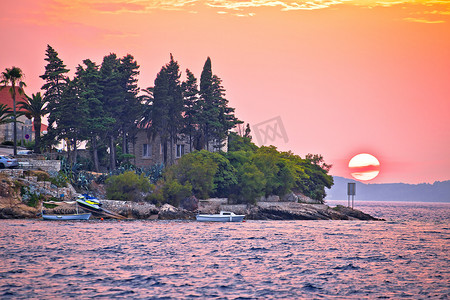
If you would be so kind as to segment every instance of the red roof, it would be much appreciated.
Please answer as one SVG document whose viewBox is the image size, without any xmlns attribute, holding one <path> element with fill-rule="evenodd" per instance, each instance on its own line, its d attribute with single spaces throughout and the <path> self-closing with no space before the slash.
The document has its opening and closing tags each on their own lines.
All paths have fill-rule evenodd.
<svg viewBox="0 0 450 300">
<path fill-rule="evenodd" d="M 43 123 L 41 123 L 41 130 L 40 130 L 41 132 L 46 131 L 48 131 L 48 125 L 47 125 Z M 36 131 L 34 129 L 34 123 L 33 121 L 32 132 Z"/>
<path fill-rule="evenodd" d="M 13 101 L 12 97 L 10 93 L 10 86 L 3 87 L 5 88 L 0 89 L 0 104 L 5 104 L 12 109 L 13 109 Z M 18 107 L 17 103 L 20 101 L 25 101 L 26 99 L 25 95 L 20 95 L 18 91 L 18 87 L 16 87 L 16 109 L 17 111 L 21 111 Z"/>
</svg>

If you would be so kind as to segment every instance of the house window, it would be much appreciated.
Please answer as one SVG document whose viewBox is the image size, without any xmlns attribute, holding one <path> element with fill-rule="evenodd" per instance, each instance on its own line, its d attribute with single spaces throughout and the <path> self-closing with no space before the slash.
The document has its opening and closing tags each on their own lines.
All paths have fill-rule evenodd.
<svg viewBox="0 0 450 300">
<path fill-rule="evenodd" d="M 143 150 L 142 154 L 143 152 L 142 156 L 145 157 L 150 157 L 151 155 L 151 148 L 149 144 L 143 144 Z"/>
<path fill-rule="evenodd" d="M 184 156 L 184 145 L 177 145 L 177 149 L 176 156 L 178 158 L 182 156 L 183 154 Z"/>
</svg>

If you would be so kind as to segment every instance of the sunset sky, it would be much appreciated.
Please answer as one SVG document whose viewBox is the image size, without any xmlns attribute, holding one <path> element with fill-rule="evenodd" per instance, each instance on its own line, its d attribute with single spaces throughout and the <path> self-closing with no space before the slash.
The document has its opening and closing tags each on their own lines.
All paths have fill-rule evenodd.
<svg viewBox="0 0 450 300">
<path fill-rule="evenodd" d="M 140 66 L 139 87 L 153 86 L 156 75 L 172 53 L 184 72 L 187 67 L 199 78 L 205 59 L 211 57 L 214 73 L 221 77 L 231 105 L 239 118 L 252 126 L 266 126 L 272 118 L 282 123 L 285 133 L 268 140 L 282 150 L 291 150 L 302 157 L 308 153 L 322 154 L 326 162 L 334 165 L 331 171 L 333 175 L 349 177 L 348 161 L 357 153 L 370 153 L 380 160 L 380 173 L 372 183 L 396 182 L 415 183 L 450 180 L 450 1 L 428 0 L 406 1 L 343 0 L 313 1 L 257 0 L 252 1 L 200 0 L 119 0 L 111 1 L 89 0 L 18 0 L 0 2 L 0 25 L 2 29 L 2 41 L 0 49 L 0 70 L 13 66 L 22 67 L 27 85 L 26 94 L 37 93 L 44 82 L 38 77 L 44 73 L 46 45 L 51 45 L 72 72 L 86 57 L 101 64 L 103 56 L 113 52 L 122 57 L 128 53 L 134 56 Z"/>
</svg>

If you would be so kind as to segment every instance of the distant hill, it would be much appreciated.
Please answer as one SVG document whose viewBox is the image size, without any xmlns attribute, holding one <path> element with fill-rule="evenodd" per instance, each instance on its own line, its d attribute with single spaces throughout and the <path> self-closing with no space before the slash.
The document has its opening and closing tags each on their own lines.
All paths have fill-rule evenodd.
<svg viewBox="0 0 450 300">
<path fill-rule="evenodd" d="M 384 184 L 367 184 L 354 180 L 336 176 L 334 176 L 334 184 L 331 189 L 326 189 L 327 196 L 324 200 L 344 200 L 348 198 L 347 193 L 347 185 L 350 181 L 356 183 L 356 193 L 355 200 L 388 201 L 399 201 L 422 202 L 450 202 L 450 180 L 441 182 L 437 181 L 432 184 L 425 183 L 421 184 L 388 183 Z"/>
</svg>

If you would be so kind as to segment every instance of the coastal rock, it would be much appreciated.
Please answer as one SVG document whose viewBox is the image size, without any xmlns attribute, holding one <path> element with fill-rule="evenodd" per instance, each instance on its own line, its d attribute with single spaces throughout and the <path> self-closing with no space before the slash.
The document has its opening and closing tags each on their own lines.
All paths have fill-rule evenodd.
<svg viewBox="0 0 450 300">
<path fill-rule="evenodd" d="M 195 213 L 179 208 L 177 208 L 173 206 L 168 204 L 164 204 L 159 210 L 158 219 L 165 220 L 194 220 L 195 218 Z"/>
<path fill-rule="evenodd" d="M 153 219 L 159 212 L 155 205 L 150 203 L 144 202 L 125 201 L 111 200 L 100 200 L 103 204 L 102 207 L 108 210 L 119 214 L 128 218 L 135 219 Z"/>
<path fill-rule="evenodd" d="M 361 211 L 347 207 L 342 205 L 339 205 L 333 209 L 336 211 L 349 217 L 349 219 L 358 220 L 369 220 L 384 221 L 384 219 L 379 219 L 372 216 Z"/>
<path fill-rule="evenodd" d="M 17 205 L 19 206 L 7 207 L 0 207 L 0 219 L 27 219 L 36 218 L 38 213 L 38 210 L 34 208 L 26 206 L 27 205 Z"/>
<path fill-rule="evenodd" d="M 198 210 L 199 204 L 199 203 L 198 199 L 194 196 L 189 196 L 191 197 L 187 197 L 181 200 L 180 205 L 180 207 L 186 210 L 190 211 L 194 211 Z"/>
<path fill-rule="evenodd" d="M 245 218 L 255 220 L 380 220 L 362 212 L 361 211 L 345 207 L 331 208 L 326 205 L 320 204 L 285 203 L 280 203 L 280 205 L 264 206 L 256 206 L 251 208 Z"/>
<path fill-rule="evenodd" d="M 321 204 L 322 202 L 318 200 L 315 200 L 305 195 L 301 194 L 297 194 L 298 200 L 298 202 L 312 204 Z"/>
<path fill-rule="evenodd" d="M 265 196 L 261 196 L 259 200 L 257 201 L 260 202 L 278 202 L 280 201 L 280 197 L 277 195 L 270 195 L 266 197 Z"/>
<path fill-rule="evenodd" d="M 298 196 L 294 193 L 292 192 L 287 194 L 282 197 L 282 201 L 289 202 L 298 202 Z"/>
</svg>

